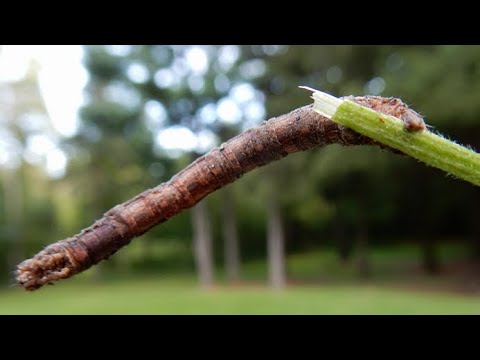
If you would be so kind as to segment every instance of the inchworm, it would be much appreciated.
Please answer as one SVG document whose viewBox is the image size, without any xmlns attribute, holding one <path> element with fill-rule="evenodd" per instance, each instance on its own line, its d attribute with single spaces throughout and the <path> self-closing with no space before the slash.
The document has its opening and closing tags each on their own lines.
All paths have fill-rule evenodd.
<svg viewBox="0 0 480 360">
<path fill-rule="evenodd" d="M 133 238 L 141 235 L 156 225 L 193 206 L 210 193 L 234 181 L 249 171 L 284 157 L 289 154 L 335 143 L 345 145 L 370 145 L 385 146 L 333 122 L 315 112 L 310 105 L 296 109 L 289 113 L 265 122 L 260 126 L 248 130 L 202 156 L 174 176 L 170 180 L 144 192 L 106 212 L 102 218 L 73 237 L 49 245 L 32 258 L 24 261 L 17 266 L 16 275 L 16 283 L 28 290 L 35 290 L 45 284 L 70 277 L 87 269 L 100 261 L 108 258 L 122 247 L 128 244 Z M 423 119 L 411 110 L 399 99 L 371 96 L 350 98 L 360 104 L 389 115 L 404 119 L 406 128 L 412 130 L 422 129 Z"/>
</svg>

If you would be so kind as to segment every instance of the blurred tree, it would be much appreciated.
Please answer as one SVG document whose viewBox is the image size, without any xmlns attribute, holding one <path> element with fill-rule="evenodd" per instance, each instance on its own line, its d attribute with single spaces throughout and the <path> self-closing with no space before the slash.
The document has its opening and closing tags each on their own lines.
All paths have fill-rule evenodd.
<svg viewBox="0 0 480 360">
<path fill-rule="evenodd" d="M 84 139 L 94 138 L 89 145 L 96 154 L 91 157 L 97 159 L 92 163 L 103 164 L 113 161 L 103 157 L 113 152 L 110 146 L 115 141 L 119 144 L 114 153 L 120 153 L 122 147 L 121 142 L 127 141 L 141 155 L 138 160 L 145 165 L 158 160 L 169 161 L 188 151 L 191 160 L 203 154 L 220 141 L 225 141 L 236 134 L 245 122 L 258 120 L 259 93 L 243 79 L 252 71 L 245 68 L 245 61 L 240 64 L 240 49 L 235 46 L 148 46 L 118 47 L 87 47 L 86 66 L 92 75 L 90 86 L 91 102 L 81 111 L 85 120 L 83 128 Z M 239 278 L 240 253 L 234 209 L 230 203 L 234 199 L 225 188 L 221 193 L 224 219 L 225 257 L 227 272 L 232 279 Z M 210 226 L 199 225 L 202 221 L 209 222 L 208 207 L 199 205 L 192 209 L 193 242 L 204 241 L 205 252 L 194 251 L 201 280 L 213 282 L 213 257 L 208 250 L 212 241 Z M 174 135 L 184 133 L 183 142 L 193 138 L 190 144 L 175 143 Z M 200 249 L 204 245 L 195 244 L 193 249 Z M 101 137 L 108 132 L 108 139 Z M 127 161 L 123 156 L 118 161 Z M 104 203 L 101 208 L 109 208 Z"/>
<path fill-rule="evenodd" d="M 206 209 L 207 203 L 204 201 L 200 201 L 192 210 L 193 239 L 195 258 L 201 286 L 210 287 L 214 284 L 214 266 L 212 250 L 212 234 L 209 215 L 207 208 Z"/>
<path fill-rule="evenodd" d="M 357 94 L 364 84 L 374 73 L 374 64 L 369 60 L 375 58 L 380 51 L 375 47 L 367 46 L 263 46 L 258 49 L 253 47 L 253 52 L 262 53 L 268 65 L 265 76 L 257 79 L 258 87 L 264 91 L 267 100 L 266 105 L 268 116 L 273 116 L 288 112 L 292 109 L 306 104 L 304 93 L 298 89 L 298 85 L 308 85 L 334 93 L 347 94 L 352 92 Z M 337 179 L 334 168 L 323 168 L 309 153 L 304 153 L 297 156 L 287 158 L 271 166 L 280 168 L 274 176 L 268 176 L 270 185 L 280 181 L 282 185 L 278 187 L 289 191 L 277 192 L 277 196 L 284 198 L 279 202 L 267 202 L 271 204 L 283 204 L 284 211 L 287 203 L 296 203 L 298 213 L 302 213 L 308 199 L 316 199 L 315 206 L 320 207 L 324 198 L 322 191 L 318 186 L 317 174 L 320 172 Z M 365 249 L 367 240 L 366 231 L 367 218 L 360 221 L 360 216 L 356 216 L 359 245 L 359 249 Z M 339 244 L 340 252 L 345 260 L 349 253 L 345 241 L 345 237 L 340 237 Z M 364 265 L 360 266 L 361 272 L 365 273 L 368 266 L 366 259 L 366 251 L 361 251 Z M 336 229 L 343 228 L 347 225 L 341 223 L 342 216 L 336 216 Z M 283 247 L 284 239 L 277 234 L 278 246 L 268 246 L 273 249 Z M 269 224 L 278 224 L 279 228 L 273 233 L 282 234 L 280 221 L 271 219 Z M 370 166 L 367 166 L 364 171 L 367 184 L 373 176 L 368 175 Z M 273 255 L 268 258 L 277 263 L 281 261 Z M 281 213 L 280 208 L 276 211 L 268 211 L 271 215 Z M 346 154 L 335 150 L 327 154 Z M 328 218 L 332 215 L 328 211 L 322 214 Z M 271 268 L 285 268 L 271 264 Z M 365 202 L 358 200 L 358 207 Z M 336 159 L 341 162 L 344 158 Z M 365 190 L 354 189 L 358 192 Z M 281 275 L 272 276 L 277 278 Z M 294 233 L 295 238 L 299 236 Z"/>
<path fill-rule="evenodd" d="M 12 271 L 17 263 L 26 256 L 27 246 L 25 224 L 29 214 L 26 205 L 29 201 L 25 186 L 26 174 L 29 170 L 23 159 L 31 139 L 29 135 L 35 135 L 37 127 L 46 127 L 45 132 L 54 135 L 46 116 L 47 112 L 38 87 L 38 65 L 31 60 L 24 78 L 9 84 L 2 84 L 0 88 L 1 106 L 0 132 L 2 133 L 2 153 L 0 161 L 2 179 L 4 216 L 3 233 L 9 244 L 7 248 L 7 264 L 8 272 Z"/>
<path fill-rule="evenodd" d="M 15 266 L 25 255 L 22 232 L 24 218 L 22 182 L 20 180 L 20 175 L 18 170 L 2 170 L 3 190 L 4 219 L 5 223 L 2 227 L 2 233 L 6 235 L 6 239 L 10 241 L 7 248 L 7 255 L 6 268 L 9 273 Z"/>
<path fill-rule="evenodd" d="M 128 186 L 139 179 L 139 167 L 146 161 L 153 162 L 152 155 L 149 150 L 152 140 L 148 135 L 143 122 L 139 121 L 141 114 L 141 107 L 140 96 L 135 90 L 121 83 L 120 79 L 124 77 L 124 65 L 122 59 L 110 54 L 101 47 L 85 47 L 84 64 L 90 75 L 89 82 L 86 89 L 89 101 L 86 105 L 81 108 L 81 125 L 75 140 L 76 145 L 88 154 L 83 168 L 76 168 L 87 176 L 76 173 L 75 179 L 83 184 L 82 189 L 89 202 L 87 207 L 90 211 L 86 223 L 98 218 L 108 209 L 114 206 L 118 201 L 118 192 L 123 190 L 128 194 L 132 190 L 127 190 Z M 108 266 L 114 265 L 117 261 L 111 261 Z M 96 267 L 96 273 L 98 277 L 98 271 L 102 267 Z"/>
<path fill-rule="evenodd" d="M 389 47 L 355 46 L 291 46 L 276 56 L 274 61 L 267 61 L 268 66 L 267 75 L 260 80 L 259 86 L 267 95 L 267 110 L 270 115 L 280 114 L 306 103 L 295 86 L 302 84 L 311 86 L 339 95 L 355 95 L 368 94 L 401 97 L 414 107 L 436 121 L 431 124 L 443 124 L 451 136 L 477 147 L 479 134 L 477 102 L 475 98 L 479 81 L 474 81 L 480 74 L 476 69 L 480 52 L 479 46 L 393 46 Z M 393 237 L 408 234 L 418 239 L 423 248 L 423 263 L 427 271 L 435 271 L 439 267 L 435 249 L 435 238 L 453 230 L 448 224 L 454 224 L 448 206 L 456 206 L 455 220 L 464 223 L 469 216 L 461 215 L 469 212 L 472 206 L 462 207 L 458 205 L 461 201 L 470 203 L 472 198 L 465 195 L 469 185 L 458 182 L 454 184 L 436 171 L 414 161 L 389 154 L 381 154 L 378 149 L 343 149 L 334 147 L 314 152 L 304 168 L 296 172 L 302 176 L 292 184 L 308 184 L 313 187 L 306 192 L 311 199 L 312 193 L 321 194 L 325 186 L 335 187 L 334 197 L 329 197 L 329 201 L 337 204 L 335 227 L 337 235 L 348 229 L 357 229 L 358 249 L 365 248 L 365 239 L 374 240 L 375 232 L 366 231 L 372 225 Z M 350 250 L 354 247 L 349 234 L 338 241 L 340 254 L 345 259 Z M 287 191 L 300 201 L 299 208 L 306 204 L 298 192 Z M 293 160 L 288 158 L 282 161 L 283 167 Z M 423 214 L 409 217 L 394 214 Z M 362 179 L 361 185 L 355 183 L 355 177 Z M 425 204 L 424 210 L 419 212 L 419 204 Z M 296 160 L 310 156 L 302 153 Z M 294 174 L 285 167 L 284 174 Z M 368 265 L 359 267 L 364 272 Z M 290 190 L 298 187 L 286 186 Z M 370 194 L 365 201 L 364 194 Z M 360 214 L 365 216 L 360 222 Z M 368 233 L 368 237 L 361 234 Z"/>
<path fill-rule="evenodd" d="M 163 176 L 124 183 L 125 196 L 133 194 L 147 182 L 153 184 L 166 179 L 180 168 L 179 151 L 190 152 L 190 159 L 200 155 L 216 144 L 257 123 L 259 119 L 279 115 L 309 102 L 297 85 L 309 85 L 339 95 L 379 94 L 400 97 L 430 117 L 454 136 L 476 146 L 479 130 L 475 121 L 479 111 L 475 103 L 478 47 L 404 46 L 254 46 L 172 46 L 88 47 L 89 51 L 98 51 L 95 71 L 104 75 L 91 80 L 103 84 L 98 91 L 106 98 L 101 108 L 85 110 L 85 117 L 104 122 L 103 131 L 85 122 L 82 130 L 99 139 L 98 155 L 91 156 L 101 168 L 112 160 L 106 154 L 126 154 L 126 140 L 138 155 L 115 160 L 102 176 L 113 174 L 140 174 L 164 167 Z M 327 244 L 332 236 L 342 259 L 347 259 L 353 250 L 366 249 L 374 242 L 407 236 L 427 245 L 426 234 L 433 239 L 450 233 L 461 237 L 474 227 L 475 217 L 470 215 L 475 205 L 467 186 L 443 177 L 437 172 L 413 161 L 375 149 L 345 149 L 334 147 L 288 157 L 264 172 L 248 175 L 249 181 L 242 181 L 219 192 L 202 211 L 220 206 L 224 240 L 224 261 L 229 277 L 235 279 L 239 273 L 240 253 L 237 231 L 242 235 L 242 256 L 260 256 L 264 248 L 284 249 L 277 256 L 287 251 L 318 245 L 318 239 Z M 175 136 L 168 129 L 193 134 L 195 145 L 174 148 L 161 145 Z M 278 238 L 280 246 L 267 246 L 258 242 L 266 228 L 264 223 L 281 224 L 270 239 Z M 276 221 L 268 220 L 250 207 L 259 204 L 279 207 L 268 214 L 280 214 Z M 426 268 L 436 266 L 434 246 L 425 245 L 424 260 Z M 161 229 L 185 234 L 185 227 L 175 225 L 175 218 Z M 263 180 L 278 189 L 275 202 L 267 201 L 270 188 L 260 185 Z M 111 144 L 101 135 L 112 129 L 118 133 L 117 145 Z M 365 250 L 359 271 L 366 274 L 369 267 Z M 412 216 L 419 213 L 420 202 L 422 206 L 421 216 Z"/>
<path fill-rule="evenodd" d="M 478 97 L 480 89 L 480 46 L 441 46 L 410 46 L 384 47 L 382 51 L 384 55 L 377 59 L 376 66 L 378 73 L 385 82 L 385 95 L 400 96 L 426 116 L 427 123 L 440 129 L 442 133 L 478 149 L 480 145 L 480 124 L 477 117 L 480 112 Z M 423 258 L 424 268 L 431 273 L 438 272 L 439 264 L 435 248 L 435 237 L 439 231 L 439 224 L 454 224 L 447 214 L 456 213 L 458 218 L 471 219 L 472 223 L 466 227 L 472 230 L 473 245 L 473 254 L 480 243 L 480 237 L 473 234 L 477 233 L 474 217 L 468 215 L 476 212 L 476 200 L 479 190 L 461 182 L 445 181 L 437 172 L 417 167 L 410 167 L 407 171 L 405 178 L 409 180 L 410 188 L 415 187 L 416 191 L 405 195 L 410 199 L 416 199 L 415 203 L 424 204 L 421 218 L 416 226 L 422 236 Z M 454 208 L 458 200 L 463 204 Z M 448 205 L 448 209 L 445 213 L 440 209 L 445 209 Z"/>
<path fill-rule="evenodd" d="M 271 183 L 267 192 L 267 241 L 269 285 L 275 288 L 281 288 L 285 287 L 286 283 L 285 245 L 285 237 L 283 219 L 280 204 L 279 206 L 281 189 L 277 180 L 280 175 L 279 173 L 280 167 L 270 166 L 266 172 Z"/>
<path fill-rule="evenodd" d="M 221 201 L 222 215 L 224 219 L 223 224 L 224 251 L 225 267 L 228 279 L 232 281 L 236 281 L 240 279 L 240 246 L 237 227 L 237 220 L 234 201 L 234 195 L 230 187 L 227 187 L 221 191 Z"/>
<path fill-rule="evenodd" d="M 85 62 L 90 74 L 87 104 L 82 110 L 82 124 L 75 139 L 64 139 L 62 150 L 69 155 L 68 172 L 64 179 L 48 178 L 43 169 L 48 161 L 48 154 L 32 151 L 40 143 L 56 149 L 60 140 L 50 126 L 36 85 L 34 65 L 25 80 L 0 84 L 0 163 L 1 169 L 0 228 L 2 266 L 10 256 L 8 271 L 20 259 L 52 240 L 52 236 L 64 237 L 89 224 L 110 207 L 169 178 L 197 156 L 263 119 L 281 114 L 308 103 L 307 95 L 297 85 L 308 85 L 339 95 L 376 94 L 399 97 L 426 116 L 427 122 L 449 136 L 478 149 L 480 136 L 478 95 L 480 46 L 296 46 L 256 45 L 249 46 L 90 46 L 85 48 Z M 207 211 L 211 235 L 203 237 L 212 249 L 204 262 L 208 278 L 213 278 L 213 252 L 220 253 L 220 245 L 212 241 L 214 235 L 224 239 L 223 259 L 228 277 L 235 280 L 240 272 L 240 247 L 243 259 L 264 258 L 267 251 L 271 269 L 276 268 L 285 284 L 284 254 L 319 245 L 334 245 L 344 262 L 353 257 L 360 273 L 369 274 L 368 252 L 369 246 L 411 240 L 422 247 L 421 260 L 426 271 L 434 273 L 442 270 L 437 244 L 442 241 L 468 241 L 472 248 L 469 255 L 480 264 L 480 232 L 478 224 L 478 189 L 404 157 L 366 148 L 348 149 L 332 146 L 324 149 L 293 155 L 266 169 L 255 172 L 210 197 L 201 211 Z M 160 237 L 188 249 L 192 238 L 193 212 L 180 215 L 140 238 L 143 259 L 132 261 L 134 268 L 159 267 L 153 239 Z M 192 145 L 164 143 L 175 143 L 178 130 L 194 140 Z M 101 267 L 116 265 L 123 255 L 123 251 Z M 184 264 L 186 269 L 193 269 L 194 261 L 189 257 Z M 124 257 L 131 259 L 128 247 Z M 277 189 L 273 201 L 271 189 Z"/>
</svg>

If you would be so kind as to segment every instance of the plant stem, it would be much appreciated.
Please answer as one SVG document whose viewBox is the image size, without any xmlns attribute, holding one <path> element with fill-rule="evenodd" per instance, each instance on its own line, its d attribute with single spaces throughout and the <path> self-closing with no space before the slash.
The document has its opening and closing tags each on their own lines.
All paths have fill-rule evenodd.
<svg viewBox="0 0 480 360">
<path fill-rule="evenodd" d="M 346 99 L 340 99 L 319 91 L 307 88 L 313 91 L 314 109 L 319 113 L 344 126 L 413 157 L 429 165 L 440 169 L 452 175 L 476 185 L 480 187 L 480 154 L 430 131 L 426 130 L 418 131 L 408 131 L 405 122 L 395 117 L 383 114 Z"/>
</svg>

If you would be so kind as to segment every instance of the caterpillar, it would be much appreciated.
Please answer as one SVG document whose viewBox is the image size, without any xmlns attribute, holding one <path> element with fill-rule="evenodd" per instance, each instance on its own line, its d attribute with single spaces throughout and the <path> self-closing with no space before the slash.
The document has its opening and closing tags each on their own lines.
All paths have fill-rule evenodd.
<svg viewBox="0 0 480 360">
<path fill-rule="evenodd" d="M 335 143 L 347 146 L 352 145 L 375 145 L 383 148 L 387 147 L 331 121 L 314 111 L 312 105 L 308 105 L 267 121 L 261 125 L 246 131 L 197 159 L 166 182 L 146 191 L 106 212 L 102 218 L 75 236 L 50 244 L 33 257 L 22 262 L 16 268 L 16 283 L 28 290 L 35 290 L 46 284 L 73 276 L 108 258 L 134 238 L 143 234 L 153 227 L 163 222 L 196 204 L 209 194 L 226 185 L 233 182 L 249 171 L 285 157 L 289 154 Z M 349 98 L 356 102 L 386 114 L 404 119 L 407 129 L 415 131 L 425 129 L 413 111 L 399 99 L 374 96 Z"/>
</svg>

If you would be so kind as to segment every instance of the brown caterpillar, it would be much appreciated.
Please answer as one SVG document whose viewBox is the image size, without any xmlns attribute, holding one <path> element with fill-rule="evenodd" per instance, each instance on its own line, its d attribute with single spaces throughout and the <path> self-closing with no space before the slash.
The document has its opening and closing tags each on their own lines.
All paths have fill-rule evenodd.
<svg viewBox="0 0 480 360">
<path fill-rule="evenodd" d="M 28 290 L 33 290 L 57 280 L 65 279 L 85 270 L 102 260 L 107 259 L 122 247 L 128 244 L 133 238 L 141 235 L 156 225 L 163 222 L 196 204 L 210 193 L 234 181 L 247 172 L 282 158 L 289 154 L 335 143 L 346 145 L 376 145 L 386 149 L 385 146 L 333 122 L 314 111 L 313 106 L 309 105 L 265 122 L 260 126 L 248 130 L 202 156 L 174 176 L 171 180 L 146 191 L 106 212 L 102 218 L 73 237 L 49 245 L 32 258 L 24 261 L 17 266 L 16 275 L 16 283 Z M 425 130 L 423 119 L 398 99 L 375 96 L 349 98 L 356 102 L 386 114 L 404 119 L 407 129 L 412 131 Z"/>
</svg>

